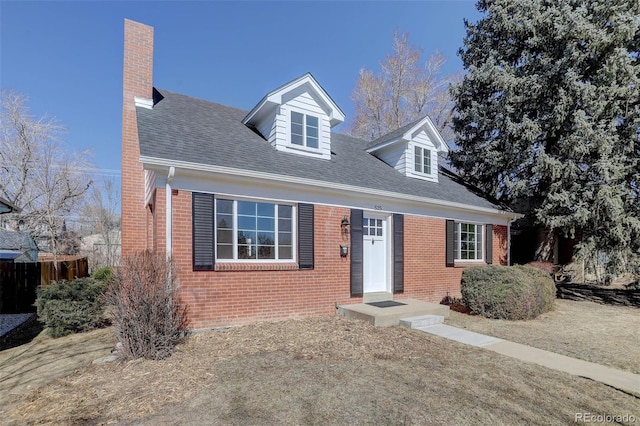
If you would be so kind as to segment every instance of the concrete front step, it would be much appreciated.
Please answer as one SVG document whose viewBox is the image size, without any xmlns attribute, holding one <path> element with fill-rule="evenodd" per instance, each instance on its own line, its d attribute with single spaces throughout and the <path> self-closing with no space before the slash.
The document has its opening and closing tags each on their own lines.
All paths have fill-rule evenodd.
<svg viewBox="0 0 640 426">
<path fill-rule="evenodd" d="M 338 306 L 338 314 L 346 317 L 363 320 L 367 321 L 376 326 L 393 326 L 398 325 L 401 319 L 427 315 L 437 315 L 445 317 L 449 316 L 449 306 L 410 299 L 395 300 L 404 304 L 402 305 L 393 307 L 381 308 L 365 304 L 343 305 Z"/>
<path fill-rule="evenodd" d="M 444 316 L 431 314 L 427 314 L 429 315 L 424 315 L 406 318 L 400 319 L 400 326 L 401 326 L 413 329 L 440 324 L 444 323 Z"/>
</svg>

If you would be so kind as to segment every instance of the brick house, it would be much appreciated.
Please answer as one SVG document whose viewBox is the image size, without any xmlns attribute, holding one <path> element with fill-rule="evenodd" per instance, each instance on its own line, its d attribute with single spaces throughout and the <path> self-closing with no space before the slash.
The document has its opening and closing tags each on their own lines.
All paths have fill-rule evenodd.
<svg viewBox="0 0 640 426">
<path fill-rule="evenodd" d="M 250 112 L 152 87 L 153 28 L 126 19 L 124 58 L 122 164 L 122 255 L 149 248 L 169 252 L 176 261 L 183 302 L 188 305 L 191 328 L 200 329 L 268 319 L 333 313 L 337 304 L 359 303 L 372 294 L 439 302 L 446 294 L 459 295 L 463 267 L 485 263 L 508 263 L 509 223 L 518 216 L 482 197 L 438 165 L 438 157 L 449 150 L 428 116 L 370 143 L 330 130 L 344 120 L 344 114 L 311 74 L 305 74 L 266 94 Z"/>
</svg>

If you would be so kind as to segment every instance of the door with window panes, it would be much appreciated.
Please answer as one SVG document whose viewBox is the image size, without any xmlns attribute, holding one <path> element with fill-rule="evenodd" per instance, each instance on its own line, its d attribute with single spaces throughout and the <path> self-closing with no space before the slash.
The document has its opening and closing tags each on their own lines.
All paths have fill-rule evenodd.
<svg viewBox="0 0 640 426">
<path fill-rule="evenodd" d="M 388 292 L 388 269 L 387 218 L 380 215 L 372 215 L 368 216 L 365 212 L 363 219 L 363 290 L 365 293 L 378 292 Z"/>
</svg>

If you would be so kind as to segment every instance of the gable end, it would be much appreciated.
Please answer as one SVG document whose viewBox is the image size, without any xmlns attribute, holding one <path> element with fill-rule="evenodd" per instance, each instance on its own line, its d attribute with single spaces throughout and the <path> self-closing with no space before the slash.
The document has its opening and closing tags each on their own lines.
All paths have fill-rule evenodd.
<svg viewBox="0 0 640 426">
<path fill-rule="evenodd" d="M 267 94 L 247 115 L 243 120 L 243 124 L 254 127 L 276 150 L 312 157 L 326 159 L 331 159 L 331 128 L 344 121 L 344 114 L 312 76 L 308 73 Z"/>
</svg>

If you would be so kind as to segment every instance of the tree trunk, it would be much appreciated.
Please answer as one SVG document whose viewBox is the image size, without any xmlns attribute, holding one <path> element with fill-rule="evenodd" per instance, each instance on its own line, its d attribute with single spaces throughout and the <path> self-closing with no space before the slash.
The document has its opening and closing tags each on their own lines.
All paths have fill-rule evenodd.
<svg viewBox="0 0 640 426">
<path fill-rule="evenodd" d="M 540 230 L 539 236 L 538 245 L 535 252 L 535 261 L 543 261 L 554 262 L 554 250 L 556 233 L 554 229 L 549 227 L 545 227 Z"/>
</svg>

